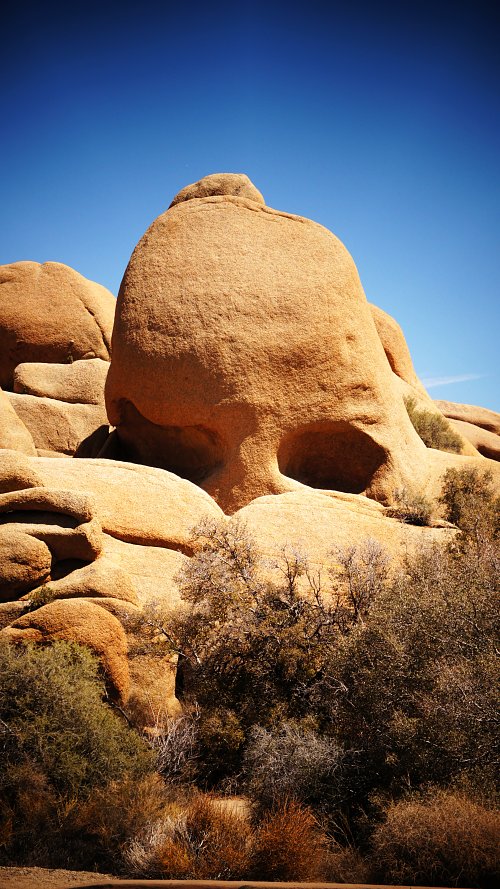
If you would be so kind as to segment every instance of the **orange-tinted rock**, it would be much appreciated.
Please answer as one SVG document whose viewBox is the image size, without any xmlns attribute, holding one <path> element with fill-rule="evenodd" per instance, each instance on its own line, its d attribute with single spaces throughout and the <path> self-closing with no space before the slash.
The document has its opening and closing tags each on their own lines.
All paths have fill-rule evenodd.
<svg viewBox="0 0 500 889">
<path fill-rule="evenodd" d="M 0 450 L 0 494 L 7 493 L 28 488 L 39 487 L 44 485 L 36 470 L 36 461 L 30 459 L 20 453 L 10 450 Z"/>
<path fill-rule="evenodd" d="M 492 460 L 500 461 L 500 435 L 476 425 L 460 420 L 450 419 L 450 422 L 454 429 L 467 439 L 476 449 L 480 453 L 484 456 Z"/>
<path fill-rule="evenodd" d="M 389 498 L 394 488 L 417 480 L 425 463 L 425 448 L 414 431 L 398 393 L 352 258 L 334 234 L 309 220 L 272 210 L 257 202 L 229 193 L 181 201 L 157 219 L 134 251 L 120 288 L 113 337 L 113 357 L 105 388 L 109 420 L 117 429 L 122 459 L 163 467 L 204 487 L 226 511 L 233 511 L 260 495 L 298 489 L 300 484 Z"/>
<path fill-rule="evenodd" d="M 58 640 L 73 641 L 86 646 L 93 650 L 100 659 L 109 681 L 117 695 L 122 699 L 127 699 L 129 688 L 129 675 L 127 657 L 127 645 L 125 633 L 119 620 L 102 607 L 82 600 L 69 599 L 62 601 L 56 600 L 34 611 L 22 616 L 0 632 L 0 636 L 12 642 L 48 642 Z"/>
<path fill-rule="evenodd" d="M 234 196 L 244 198 L 263 205 L 265 201 L 262 195 L 245 174 L 211 174 L 198 181 L 187 186 L 178 193 L 171 203 L 170 208 L 185 201 L 213 196 Z"/>
<path fill-rule="evenodd" d="M 58 401 L 79 404 L 104 405 L 104 386 L 110 363 L 99 358 L 85 360 L 79 360 L 69 364 L 32 363 L 18 365 L 14 373 L 13 386 L 14 393 L 50 398 Z"/>
<path fill-rule="evenodd" d="M 53 599 L 80 598 L 117 599 L 134 605 L 138 605 L 138 598 L 129 575 L 121 568 L 113 565 L 103 557 L 94 562 L 73 571 L 66 576 L 59 579 L 53 580 L 46 584 L 47 594 Z"/>
<path fill-rule="evenodd" d="M 15 599 L 24 593 L 45 581 L 50 575 L 52 559 L 50 551 L 45 543 L 31 536 L 16 526 L 0 525 L 0 601 L 5 602 Z"/>
<path fill-rule="evenodd" d="M 375 305 L 370 304 L 370 308 L 375 325 L 387 358 L 392 369 L 395 374 L 416 389 L 426 392 L 415 371 L 409 349 L 403 332 L 400 326 L 393 317 Z"/>
<path fill-rule="evenodd" d="M 36 448 L 32 437 L 26 426 L 18 416 L 13 408 L 7 395 L 0 388 L 0 449 L 9 449 L 33 456 L 36 455 Z"/>
<path fill-rule="evenodd" d="M 23 362 L 46 362 L 65 363 L 84 358 L 101 358 L 108 361 L 115 304 L 112 294 L 102 286 L 87 279 L 72 269 L 60 263 L 20 262 L 0 267 L 0 386 L 12 388 L 14 369 Z"/>
<path fill-rule="evenodd" d="M 0 524 L 14 526 L 45 543 L 51 551 L 54 560 L 78 559 L 84 561 L 92 561 L 97 558 L 102 549 L 102 533 L 100 524 L 95 515 L 94 506 L 88 495 L 66 491 L 48 490 L 44 488 L 32 488 L 0 495 Z"/>
<path fill-rule="evenodd" d="M 9 400 L 16 413 L 30 432 L 37 449 L 73 455 L 81 442 L 99 427 L 108 421 L 104 404 L 75 404 L 48 398 L 25 394 L 8 393 Z"/>
<path fill-rule="evenodd" d="M 500 414 L 485 408 L 472 405 L 463 404 L 446 401 L 438 400 L 435 403 L 443 414 L 448 418 L 462 421 L 482 428 L 495 434 L 500 435 Z"/>
</svg>

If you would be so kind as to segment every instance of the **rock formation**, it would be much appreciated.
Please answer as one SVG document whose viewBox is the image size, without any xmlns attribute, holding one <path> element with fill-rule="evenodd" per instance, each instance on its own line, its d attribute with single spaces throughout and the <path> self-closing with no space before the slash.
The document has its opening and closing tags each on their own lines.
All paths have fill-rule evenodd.
<svg viewBox="0 0 500 889">
<path fill-rule="evenodd" d="M 111 350 L 114 299 L 106 290 L 58 263 L 19 263 L 0 269 L 0 381 L 7 391 L 0 391 L 0 625 L 9 640 L 73 639 L 91 647 L 101 658 L 112 689 L 137 707 L 175 710 L 173 659 L 141 653 L 137 641 L 142 610 L 157 603 L 174 610 L 180 602 L 174 577 L 191 553 L 191 528 L 206 517 L 228 522 L 245 521 L 263 551 L 271 556 L 287 544 L 307 551 L 316 569 L 325 566 L 334 548 L 368 536 L 381 542 L 396 558 L 425 542 L 450 540 L 451 527 L 419 528 L 389 518 L 386 508 L 401 487 L 435 496 L 448 466 L 479 465 L 492 470 L 498 483 L 500 466 L 484 456 L 499 458 L 500 416 L 484 409 L 433 402 L 417 377 L 401 328 L 389 315 L 367 302 L 352 257 L 334 235 L 312 221 L 271 209 L 246 175 L 216 174 L 184 188 L 140 240 L 127 267 L 118 298 Z M 403 399 L 412 396 L 423 409 L 452 418 L 463 438 L 462 456 L 426 448 L 411 423 Z"/>
<path fill-rule="evenodd" d="M 84 358 L 101 358 L 109 361 L 110 337 L 113 324 L 114 302 L 112 295 L 102 286 L 86 279 L 70 268 L 59 263 L 18 262 L 0 268 L 0 386 L 12 389 L 14 369 L 20 364 L 28 362 L 65 363 Z"/>
<path fill-rule="evenodd" d="M 393 488 L 417 482 L 426 453 L 410 422 L 399 396 L 352 258 L 334 235 L 314 222 L 267 208 L 262 202 L 240 196 L 239 182 L 231 193 L 232 178 L 217 189 L 191 186 L 182 199 L 156 220 L 135 249 L 120 288 L 113 335 L 113 354 L 106 384 L 106 402 L 110 421 L 117 429 L 122 459 L 159 466 L 200 484 L 226 511 L 233 512 L 258 496 L 309 487 L 368 494 L 387 500 Z"/>
</svg>

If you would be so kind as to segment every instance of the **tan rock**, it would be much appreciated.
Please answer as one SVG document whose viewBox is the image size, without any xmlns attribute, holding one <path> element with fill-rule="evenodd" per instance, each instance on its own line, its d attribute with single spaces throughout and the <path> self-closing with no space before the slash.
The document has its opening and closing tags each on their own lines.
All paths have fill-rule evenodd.
<svg viewBox="0 0 500 889">
<path fill-rule="evenodd" d="M 460 420 L 450 419 L 450 422 L 454 429 L 469 441 L 479 453 L 492 460 L 500 461 L 500 435 L 494 432 L 485 429 L 471 423 Z"/>
<path fill-rule="evenodd" d="M 45 643 L 57 640 L 73 641 L 91 648 L 100 659 L 112 688 L 122 700 L 126 699 L 129 689 L 129 677 L 126 636 L 120 621 L 106 610 L 95 604 L 81 600 L 70 599 L 62 601 L 55 601 L 20 617 L 1 632 L 0 636 L 14 642 L 28 641 Z"/>
<path fill-rule="evenodd" d="M 0 449 L 9 449 L 30 455 L 36 455 L 36 448 L 32 437 L 26 426 L 18 416 L 11 404 L 7 395 L 0 388 Z"/>
<path fill-rule="evenodd" d="M 229 174 L 211 174 L 194 183 L 187 186 L 178 193 L 171 203 L 170 207 L 189 200 L 215 196 L 237 196 L 264 205 L 265 201 L 262 195 L 245 174 Z"/>
<path fill-rule="evenodd" d="M 94 506 L 89 496 L 67 491 L 49 490 L 45 488 L 33 488 L 0 495 L 0 524 L 16 528 L 45 543 L 50 550 L 54 560 L 76 559 L 86 561 L 92 561 L 97 558 L 102 549 L 102 533 L 100 524 L 94 513 Z"/>
<path fill-rule="evenodd" d="M 416 374 L 410 352 L 403 332 L 400 326 L 392 316 L 373 304 L 369 305 L 375 325 L 387 358 L 392 370 L 395 374 L 417 390 L 425 393 L 425 389 Z"/>
<path fill-rule="evenodd" d="M 20 262 L 0 267 L 0 385 L 11 389 L 15 366 L 27 362 L 46 362 L 65 363 L 84 358 L 101 358 L 108 361 L 115 304 L 112 294 L 102 286 L 85 278 L 72 269 L 60 263 Z"/>
<path fill-rule="evenodd" d="M 64 577 L 51 581 L 45 585 L 46 594 L 53 599 L 79 598 L 108 599 L 117 599 L 134 605 L 138 605 L 138 598 L 129 575 L 120 567 L 115 566 L 105 558 L 100 558 L 94 562 L 73 571 Z M 24 597 L 29 599 L 29 595 Z"/>
<path fill-rule="evenodd" d="M 105 565 L 115 567 L 122 571 L 130 578 L 141 605 L 150 605 L 156 603 L 162 607 L 176 608 L 180 600 L 179 593 L 175 578 L 185 561 L 187 557 L 179 552 L 159 546 L 136 545 L 118 540 L 108 535 L 104 535 L 104 555 Z"/>
<path fill-rule="evenodd" d="M 303 484 L 390 499 L 393 488 L 418 481 L 425 468 L 425 448 L 412 427 L 398 393 L 352 258 L 333 234 L 309 220 L 279 212 L 230 193 L 187 200 L 175 205 L 155 221 L 133 253 L 120 289 L 113 338 L 113 358 L 105 387 L 109 421 L 117 427 L 122 459 L 163 467 L 204 487 L 227 512 L 232 512 L 260 495 L 298 489 Z"/>
<path fill-rule="evenodd" d="M 445 528 L 431 528 L 409 525 L 387 516 L 383 507 L 364 497 L 331 495 L 324 492 L 304 490 L 275 496 L 265 496 L 257 499 L 234 515 L 230 521 L 243 521 L 256 541 L 260 551 L 271 559 L 276 559 L 283 548 L 294 549 L 307 555 L 314 570 L 324 570 L 332 561 L 332 553 L 337 547 L 344 548 L 368 538 L 375 540 L 397 561 L 401 561 L 407 552 L 433 542 L 447 542 L 453 532 Z"/>
<path fill-rule="evenodd" d="M 104 404 L 75 404 L 26 394 L 8 393 L 9 400 L 16 413 L 30 432 L 37 449 L 71 455 L 75 453 L 79 444 L 100 426 L 108 422 Z"/>
<path fill-rule="evenodd" d="M 78 360 L 69 364 L 31 363 L 18 365 L 14 371 L 13 388 L 14 393 L 45 397 L 68 403 L 104 405 L 104 386 L 109 366 L 109 362 L 99 358 L 84 360 Z"/>
<path fill-rule="evenodd" d="M 19 453 L 11 450 L 0 450 L 0 494 L 6 493 L 23 489 L 42 486 L 42 482 L 36 471 L 36 461 L 31 461 Z"/>
<path fill-rule="evenodd" d="M 105 532 L 124 541 L 153 546 L 162 546 L 183 551 L 189 550 L 190 530 L 203 516 L 221 517 L 222 512 L 209 496 L 191 483 L 172 474 L 155 468 L 97 459 L 65 460 L 61 461 L 44 458 L 33 458 L 33 463 L 46 488 L 56 487 L 69 491 L 91 494 L 95 509 L 95 515 Z"/>
<path fill-rule="evenodd" d="M 0 602 L 7 602 L 17 598 L 24 593 L 43 583 L 50 576 L 52 559 L 50 551 L 46 544 L 24 532 L 16 526 L 0 525 Z"/>
<path fill-rule="evenodd" d="M 476 406 L 445 401 L 437 400 L 435 403 L 443 414 L 448 418 L 462 421 L 482 428 L 490 432 L 500 435 L 500 414 L 485 408 Z"/>
</svg>

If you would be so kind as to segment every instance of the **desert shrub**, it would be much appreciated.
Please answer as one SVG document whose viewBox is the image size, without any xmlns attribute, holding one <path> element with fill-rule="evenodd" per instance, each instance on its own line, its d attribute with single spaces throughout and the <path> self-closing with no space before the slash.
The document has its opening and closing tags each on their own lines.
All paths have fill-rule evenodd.
<svg viewBox="0 0 500 889">
<path fill-rule="evenodd" d="M 200 776 L 209 786 L 239 771 L 245 740 L 251 727 L 257 724 L 269 729 L 287 720 L 301 720 L 311 713 L 310 690 L 314 687 L 341 635 L 346 633 L 366 616 L 376 591 L 386 581 L 387 565 L 380 547 L 373 542 L 336 553 L 327 589 L 323 590 L 319 579 L 311 574 L 306 559 L 298 553 L 285 550 L 274 566 L 264 563 L 244 526 L 210 521 L 202 524 L 194 532 L 195 555 L 185 565 L 178 578 L 182 597 L 190 607 L 164 623 L 163 630 L 174 651 L 180 655 L 178 688 L 183 691 L 185 701 L 193 696 L 201 708 L 198 733 L 200 748 Z"/>
<path fill-rule="evenodd" d="M 238 813 L 225 810 L 215 801 L 204 795 L 198 795 L 181 807 L 173 805 L 166 810 L 162 818 L 151 821 L 128 845 L 124 854 L 130 874 L 136 876 L 156 876 L 169 879 L 239 879 L 246 876 L 250 867 L 252 834 L 251 827 L 247 820 Z"/>
<path fill-rule="evenodd" d="M 284 803 L 265 815 L 257 827 L 254 842 L 252 871 L 255 879 L 273 881 L 314 881 L 323 879 L 327 867 L 328 853 L 328 839 L 310 809 L 293 800 Z"/>
<path fill-rule="evenodd" d="M 462 445 L 460 437 L 455 431 L 447 419 L 437 411 L 433 412 L 425 409 L 418 409 L 415 397 L 405 398 L 405 405 L 410 419 L 416 431 L 427 447 L 458 453 L 462 452 Z"/>
<path fill-rule="evenodd" d="M 0 831 L 6 838 L 0 849 L 0 856 L 4 861 L 49 862 L 67 861 L 63 827 L 69 807 L 83 802 L 94 789 L 126 778 L 137 782 L 153 769 L 153 755 L 147 746 L 104 701 L 105 689 L 97 660 L 85 649 L 74 644 L 59 642 L 45 648 L 31 645 L 0 645 L 0 723 L 2 730 L 0 781 L 0 810 L 3 826 Z"/>
<path fill-rule="evenodd" d="M 57 594 L 53 592 L 48 584 L 43 584 L 31 592 L 27 601 L 27 611 L 33 611 L 53 601 L 57 596 Z"/>
<path fill-rule="evenodd" d="M 458 526 L 466 537 L 473 540 L 478 545 L 498 537 L 500 533 L 500 498 L 495 495 L 492 483 L 493 477 L 491 471 L 485 471 L 470 465 L 459 469 L 450 467 L 443 476 L 441 494 L 439 501 L 442 505 L 446 519 Z"/>
<path fill-rule="evenodd" d="M 379 879 L 396 884 L 439 886 L 492 887 L 497 884 L 500 873 L 500 813 L 455 792 L 440 791 L 425 799 L 403 800 L 388 807 L 385 821 L 374 832 L 372 839 L 372 864 Z"/>
<path fill-rule="evenodd" d="M 303 803 L 322 805 L 331 796 L 341 752 L 331 739 L 321 735 L 310 726 L 291 722 L 285 722 L 270 731 L 257 725 L 252 729 L 243 760 L 244 774 L 249 795 L 262 809 L 271 808 L 292 798 Z"/>
<path fill-rule="evenodd" d="M 433 505 L 429 498 L 418 492 L 409 490 L 405 488 L 400 488 L 395 491 L 393 496 L 394 500 L 394 505 L 387 510 L 386 514 L 390 516 L 401 520 L 406 523 L 421 526 L 427 526 L 431 524 L 433 515 Z"/>
<path fill-rule="evenodd" d="M 408 560 L 388 589 L 379 595 L 364 623 L 353 630 L 334 651 L 328 668 L 318 682 L 317 711 L 323 709 L 344 752 L 336 778 L 342 805 L 353 813 L 366 809 L 374 793 L 389 793 L 396 799 L 412 788 L 431 782 L 443 787 L 466 773 L 473 787 L 494 783 L 498 752 L 498 666 L 496 643 L 500 627 L 497 607 L 498 575 L 494 562 L 484 565 L 465 552 L 458 555 L 433 547 Z"/>
<path fill-rule="evenodd" d="M 168 803 L 167 788 L 159 775 L 154 773 L 138 779 L 127 775 L 119 781 L 113 781 L 103 787 L 94 787 L 84 800 L 70 802 L 62 809 L 56 840 L 61 848 L 61 858 L 74 868 L 96 869 L 127 874 L 129 866 L 124 852 L 132 838 L 162 818 Z"/>
<path fill-rule="evenodd" d="M 197 710 L 190 713 L 185 713 L 177 717 L 161 716 L 156 719 L 154 726 L 149 727 L 148 738 L 151 747 L 154 752 L 156 770 L 167 779 L 170 785 L 176 784 L 185 785 L 192 782 L 196 773 L 196 768 L 199 714 Z"/>
<path fill-rule="evenodd" d="M 100 675 L 98 661 L 88 650 L 72 643 L 57 642 L 48 647 L 1 644 L 0 649 L 0 671 L 2 675 L 0 690 L 0 716 L 4 729 L 2 788 L 8 788 L 8 773 L 11 766 L 28 762 L 37 767 L 56 790 L 74 794 L 81 794 L 88 788 L 118 779 L 126 773 L 138 778 L 152 768 L 152 756 L 146 745 L 104 701 L 105 687 Z"/>
</svg>

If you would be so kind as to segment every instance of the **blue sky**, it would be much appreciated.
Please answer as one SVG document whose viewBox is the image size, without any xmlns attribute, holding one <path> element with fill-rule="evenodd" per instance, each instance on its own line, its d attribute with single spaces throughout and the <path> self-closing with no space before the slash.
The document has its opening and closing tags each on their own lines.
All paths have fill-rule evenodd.
<svg viewBox="0 0 500 889">
<path fill-rule="evenodd" d="M 1 144 L 0 262 L 60 260 L 116 292 L 129 257 L 140 235 L 183 186 L 215 171 L 246 172 L 273 207 L 307 216 L 330 228 L 345 243 L 355 259 L 368 299 L 393 314 L 403 327 L 419 376 L 430 382 L 433 397 L 484 405 L 500 411 L 498 342 L 500 253 L 500 108 L 499 17 L 490 3 L 320 2 L 170 2 L 33 3 L 16 1 L 5 4 L 0 75 L 3 115 Z"/>
</svg>

